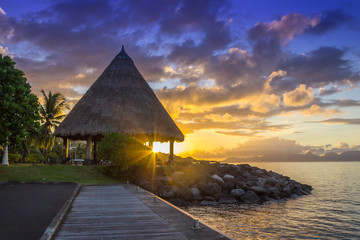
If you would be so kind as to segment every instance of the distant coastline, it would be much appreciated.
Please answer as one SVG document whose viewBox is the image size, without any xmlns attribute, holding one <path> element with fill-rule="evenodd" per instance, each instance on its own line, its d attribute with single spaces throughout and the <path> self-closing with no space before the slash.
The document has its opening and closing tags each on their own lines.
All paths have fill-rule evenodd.
<svg viewBox="0 0 360 240">
<path fill-rule="evenodd" d="M 263 156 L 258 156 L 246 158 L 236 157 L 229 157 L 225 158 L 222 162 L 226 163 L 249 162 L 349 162 L 360 161 L 360 151 L 347 151 L 340 154 L 334 152 L 326 153 L 325 155 L 321 156 L 316 155 L 310 152 L 306 154 L 283 153 L 279 153 L 267 154 Z"/>
</svg>

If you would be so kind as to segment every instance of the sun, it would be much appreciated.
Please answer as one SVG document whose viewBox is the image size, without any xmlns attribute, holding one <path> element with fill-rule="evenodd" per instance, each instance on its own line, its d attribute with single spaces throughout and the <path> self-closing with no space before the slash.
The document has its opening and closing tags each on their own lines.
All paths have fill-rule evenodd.
<svg viewBox="0 0 360 240">
<path fill-rule="evenodd" d="M 169 153 L 169 144 L 168 142 L 162 143 L 158 142 L 154 142 L 153 145 L 153 152 L 154 152 L 157 153 L 155 152 Z"/>
</svg>

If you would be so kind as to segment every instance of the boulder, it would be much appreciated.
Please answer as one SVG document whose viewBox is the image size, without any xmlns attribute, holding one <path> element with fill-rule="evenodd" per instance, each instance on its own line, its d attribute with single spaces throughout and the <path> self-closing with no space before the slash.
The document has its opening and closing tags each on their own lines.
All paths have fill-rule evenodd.
<svg viewBox="0 0 360 240">
<path fill-rule="evenodd" d="M 229 193 L 235 186 L 235 184 L 231 182 L 224 182 L 226 183 L 221 183 L 220 185 L 222 189 L 222 192 Z"/>
<path fill-rule="evenodd" d="M 216 201 L 220 201 L 218 200 L 221 199 L 221 198 L 229 195 L 222 192 L 221 192 L 216 194 L 212 197 L 214 197 Z"/>
<path fill-rule="evenodd" d="M 270 194 L 275 194 L 279 195 L 280 193 L 280 192 L 279 188 L 275 187 L 269 187 L 268 190 Z"/>
<path fill-rule="evenodd" d="M 234 176 L 229 174 L 225 174 L 223 177 L 224 182 L 225 181 L 232 180 L 234 179 Z"/>
<path fill-rule="evenodd" d="M 193 195 L 191 190 L 187 188 L 182 188 L 180 192 L 177 193 L 178 197 L 183 200 L 193 200 Z"/>
<path fill-rule="evenodd" d="M 175 193 L 171 190 L 168 191 L 164 190 L 159 190 L 159 196 L 163 198 L 173 198 L 175 197 Z"/>
<path fill-rule="evenodd" d="M 211 176 L 212 179 L 219 183 L 224 183 L 224 180 L 216 174 L 215 174 Z"/>
<path fill-rule="evenodd" d="M 259 195 L 261 195 L 265 194 L 266 191 L 263 187 L 259 186 L 252 186 L 248 188 L 248 190 L 252 191 Z"/>
<path fill-rule="evenodd" d="M 238 202 L 234 197 L 227 195 L 228 196 L 224 196 L 219 199 L 219 203 L 226 204 L 236 203 Z"/>
<path fill-rule="evenodd" d="M 217 202 L 213 201 L 210 201 L 205 200 L 201 201 L 200 205 L 205 206 L 217 205 Z"/>
<path fill-rule="evenodd" d="M 201 194 L 198 188 L 191 188 L 191 191 L 194 199 L 197 200 L 202 200 L 203 198 L 201 195 Z"/>
<path fill-rule="evenodd" d="M 245 193 L 246 192 L 242 189 L 233 189 L 232 191 L 231 189 L 230 195 L 237 199 L 240 199 L 242 195 L 243 196 Z"/>
<path fill-rule="evenodd" d="M 222 191 L 221 187 L 217 183 L 213 182 L 209 182 L 207 185 L 200 190 L 202 195 L 205 196 L 213 196 L 218 193 Z"/>
<path fill-rule="evenodd" d="M 270 186 L 275 186 L 277 183 L 278 181 L 275 177 L 271 176 L 273 177 L 268 177 L 265 184 L 269 185 Z"/>
<path fill-rule="evenodd" d="M 207 195 L 204 199 L 204 201 L 211 201 L 215 202 L 216 201 L 214 197 L 208 196 Z"/>
<path fill-rule="evenodd" d="M 241 201 L 245 203 L 254 204 L 259 203 L 261 199 L 260 198 L 255 192 L 251 191 L 247 191 L 241 198 Z"/>
</svg>

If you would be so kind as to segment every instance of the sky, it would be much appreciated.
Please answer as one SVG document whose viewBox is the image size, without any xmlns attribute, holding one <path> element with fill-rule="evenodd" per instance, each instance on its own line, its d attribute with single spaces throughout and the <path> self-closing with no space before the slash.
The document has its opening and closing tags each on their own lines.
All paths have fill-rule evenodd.
<svg viewBox="0 0 360 240">
<path fill-rule="evenodd" d="M 360 2 L 355 0 L 299 1 L 186 0 L 172 1 L 163 0 L 145 1 L 75 0 L 71 1 L 55 0 L 0 0 L 0 54 L 12 57 L 18 68 L 24 71 L 34 93 L 40 96 L 40 90 L 62 93 L 72 105 L 76 103 L 121 49 L 122 45 L 185 136 L 185 142 L 175 144 L 175 153 L 200 158 L 244 157 L 276 152 L 324 154 L 328 152 L 340 153 L 345 151 L 360 150 L 360 87 Z M 155 148 L 168 153 L 168 145 L 154 144 Z"/>
</svg>

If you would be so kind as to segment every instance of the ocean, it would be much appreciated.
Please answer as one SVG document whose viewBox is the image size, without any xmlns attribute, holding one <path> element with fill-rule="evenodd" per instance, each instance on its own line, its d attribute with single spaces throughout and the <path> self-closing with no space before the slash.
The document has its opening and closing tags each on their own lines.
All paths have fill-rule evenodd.
<svg viewBox="0 0 360 240">
<path fill-rule="evenodd" d="M 229 205 L 190 207 L 183 207 L 183 209 L 207 224 L 223 232 L 234 239 L 360 239 L 360 162 L 277 162 L 263 163 L 265 162 L 250 163 L 250 165 L 280 173 L 302 183 L 311 185 L 314 189 L 312 194 L 294 199 L 278 202 L 271 202 L 260 205 Z"/>
</svg>

